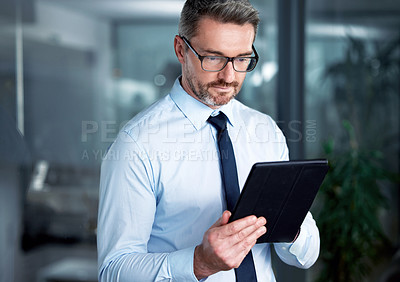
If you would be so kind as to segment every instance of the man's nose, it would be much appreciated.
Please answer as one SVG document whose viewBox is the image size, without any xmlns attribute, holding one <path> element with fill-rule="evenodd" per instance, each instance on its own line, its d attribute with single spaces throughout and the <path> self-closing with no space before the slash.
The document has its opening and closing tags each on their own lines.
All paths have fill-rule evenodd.
<svg viewBox="0 0 400 282">
<path fill-rule="evenodd" d="M 232 62 L 228 62 L 226 66 L 218 73 L 218 77 L 219 79 L 223 79 L 226 83 L 232 83 L 235 79 L 235 74 L 236 72 L 233 67 L 233 63 Z"/>
</svg>

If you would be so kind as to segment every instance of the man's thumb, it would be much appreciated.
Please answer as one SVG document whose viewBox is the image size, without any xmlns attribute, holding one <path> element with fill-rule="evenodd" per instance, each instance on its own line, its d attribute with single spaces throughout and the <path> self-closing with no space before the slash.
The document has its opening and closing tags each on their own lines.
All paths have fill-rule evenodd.
<svg viewBox="0 0 400 282">
<path fill-rule="evenodd" d="M 231 217 L 231 212 L 229 211 L 224 211 L 223 216 L 222 214 L 220 225 L 224 225 L 228 223 L 229 221 L 230 215 Z"/>
</svg>

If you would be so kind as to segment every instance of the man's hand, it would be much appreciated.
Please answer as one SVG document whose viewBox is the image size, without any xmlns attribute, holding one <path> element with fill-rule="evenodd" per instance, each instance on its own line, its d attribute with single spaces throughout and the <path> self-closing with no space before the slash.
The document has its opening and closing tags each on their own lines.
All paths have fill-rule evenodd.
<svg viewBox="0 0 400 282">
<path fill-rule="evenodd" d="M 266 221 L 264 217 L 249 216 L 235 221 L 228 224 L 229 219 L 231 215 L 230 211 L 225 211 L 220 219 L 209 228 L 204 235 L 202 243 L 196 247 L 194 254 L 194 273 L 199 280 L 218 272 L 228 270 L 239 267 L 242 261 L 254 245 L 259 237 L 266 233 Z"/>
</svg>

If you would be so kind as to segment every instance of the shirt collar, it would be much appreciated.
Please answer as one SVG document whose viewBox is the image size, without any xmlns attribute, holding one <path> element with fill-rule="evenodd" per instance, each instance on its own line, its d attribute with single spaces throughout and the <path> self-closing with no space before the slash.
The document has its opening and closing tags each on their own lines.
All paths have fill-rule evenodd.
<svg viewBox="0 0 400 282">
<path fill-rule="evenodd" d="M 217 109 L 214 110 L 209 107 L 191 96 L 183 89 L 180 83 L 180 77 L 178 77 L 175 82 L 173 86 L 171 91 L 170 96 L 178 108 L 192 124 L 197 131 L 201 128 L 206 124 L 208 119 L 210 115 L 216 115 L 220 112 L 222 112 L 228 117 L 228 121 L 233 127 L 235 124 L 235 120 L 233 115 L 232 108 L 233 100 Z"/>
</svg>

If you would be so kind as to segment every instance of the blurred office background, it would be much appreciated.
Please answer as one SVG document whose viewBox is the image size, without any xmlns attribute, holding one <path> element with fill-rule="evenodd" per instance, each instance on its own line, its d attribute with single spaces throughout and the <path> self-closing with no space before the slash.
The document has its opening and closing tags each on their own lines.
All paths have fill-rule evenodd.
<svg viewBox="0 0 400 282">
<path fill-rule="evenodd" d="M 123 124 L 141 110 L 166 94 L 181 70 L 173 50 L 173 41 L 183 1 L 95 0 L 0 0 L 0 281 L 96 281 L 96 223 L 100 160 Z M 307 271 L 300 271 L 284 265 L 273 259 L 278 281 L 315 281 L 319 278 L 330 281 L 398 281 L 400 236 L 398 177 L 399 170 L 400 22 L 400 0 L 251 0 L 259 10 L 262 19 L 255 45 L 261 59 L 255 71 L 249 74 L 239 97 L 245 104 L 273 116 L 287 136 L 292 159 L 329 158 L 335 169 L 314 204 L 313 209 L 321 229 L 321 256 L 317 264 Z"/>
</svg>

